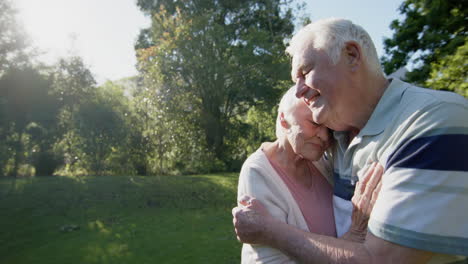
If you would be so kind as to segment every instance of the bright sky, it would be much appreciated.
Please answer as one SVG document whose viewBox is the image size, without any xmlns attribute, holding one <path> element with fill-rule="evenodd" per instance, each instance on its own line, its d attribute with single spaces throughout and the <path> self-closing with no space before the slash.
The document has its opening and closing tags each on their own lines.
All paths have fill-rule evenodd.
<svg viewBox="0 0 468 264">
<path fill-rule="evenodd" d="M 83 57 L 85 63 L 90 68 L 99 84 L 107 80 L 114 80 L 135 75 L 137 72 L 135 67 L 136 61 L 134 49 L 134 44 L 141 28 L 149 26 L 150 20 L 137 7 L 134 0 L 14 0 L 19 10 L 19 17 L 32 40 L 34 46 L 38 47 L 43 51 L 48 52 L 40 59 L 49 63 L 56 61 L 59 56 L 66 56 L 72 49 L 77 54 Z"/>
<path fill-rule="evenodd" d="M 390 23 L 395 19 L 402 19 L 401 15 L 397 11 L 398 7 L 403 3 L 403 0 L 307 0 L 307 12 L 310 16 L 312 21 L 324 18 L 331 17 L 343 18 L 348 19 L 361 26 L 367 31 L 373 40 L 379 56 L 383 55 L 383 38 L 386 37 L 390 38 L 392 36 L 392 32 L 389 27 Z"/>
<path fill-rule="evenodd" d="M 136 0 L 14 0 L 20 12 L 19 17 L 32 40 L 34 46 L 45 52 L 40 59 L 47 63 L 52 63 L 62 56 L 66 56 L 72 50 L 83 58 L 85 62 L 90 68 L 99 84 L 107 80 L 114 80 L 135 75 L 137 72 L 135 68 L 136 60 L 133 46 L 141 28 L 148 27 L 150 22 L 136 6 Z M 347 18 L 364 27 L 374 40 L 379 56 L 383 51 L 383 36 L 390 37 L 391 33 L 389 25 L 392 20 L 399 17 L 396 10 L 403 0 L 309 0 L 307 13 L 311 15 L 312 21 L 330 16 Z"/>
</svg>

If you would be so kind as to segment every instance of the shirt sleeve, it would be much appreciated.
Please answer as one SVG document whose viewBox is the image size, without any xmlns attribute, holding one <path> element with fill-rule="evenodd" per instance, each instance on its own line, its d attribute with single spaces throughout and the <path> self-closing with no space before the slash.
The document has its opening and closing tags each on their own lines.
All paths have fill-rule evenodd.
<svg viewBox="0 0 468 264">
<path fill-rule="evenodd" d="M 386 160 L 385 171 L 382 180 L 382 187 L 369 222 L 369 231 L 376 236 L 388 241 L 405 246 L 439 253 L 455 255 L 468 255 L 468 227 L 467 223 L 468 203 L 468 112 L 466 106 L 441 104 L 424 110 L 407 120 L 402 121 L 399 130 L 397 130 L 399 141 Z"/>
</svg>

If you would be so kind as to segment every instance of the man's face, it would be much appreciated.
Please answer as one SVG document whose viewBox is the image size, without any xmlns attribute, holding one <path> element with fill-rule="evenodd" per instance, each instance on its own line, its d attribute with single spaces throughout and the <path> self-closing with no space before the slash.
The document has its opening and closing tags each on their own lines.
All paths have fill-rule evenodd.
<svg viewBox="0 0 468 264">
<path fill-rule="evenodd" d="M 329 130 L 325 126 L 321 126 L 312 121 L 311 113 L 304 101 L 300 101 L 291 114 L 289 131 L 287 135 L 288 140 L 294 152 L 306 159 L 314 161 L 320 159 L 324 152 L 330 146 L 330 141 Z"/>
<path fill-rule="evenodd" d="M 305 99 L 304 100 L 312 112 L 313 121 L 318 124 L 324 125 L 335 130 L 342 130 L 339 115 L 343 114 L 342 110 L 346 109 L 346 96 L 353 96 L 346 94 L 345 71 L 343 63 L 341 59 L 335 66 L 324 51 L 312 48 L 306 48 L 301 51 L 294 54 L 292 62 L 292 77 L 296 84 L 296 97 Z"/>
</svg>

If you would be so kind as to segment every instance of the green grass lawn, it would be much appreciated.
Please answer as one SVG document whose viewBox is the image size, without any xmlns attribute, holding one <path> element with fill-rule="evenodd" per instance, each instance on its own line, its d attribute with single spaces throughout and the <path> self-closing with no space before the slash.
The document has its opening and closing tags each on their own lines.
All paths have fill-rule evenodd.
<svg viewBox="0 0 468 264">
<path fill-rule="evenodd" d="M 64 177 L 37 177 L 24 179 L 0 178 L 0 264 L 24 264 L 114 263 L 240 263 L 240 245 L 237 241 L 233 232 L 231 210 L 236 200 L 237 174 L 218 174 L 212 175 L 143 177 L 88 177 L 76 179 Z"/>
</svg>

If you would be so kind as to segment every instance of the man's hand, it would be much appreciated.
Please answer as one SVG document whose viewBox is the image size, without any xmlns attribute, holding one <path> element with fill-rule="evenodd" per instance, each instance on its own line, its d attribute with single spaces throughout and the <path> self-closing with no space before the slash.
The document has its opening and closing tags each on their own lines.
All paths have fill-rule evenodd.
<svg viewBox="0 0 468 264">
<path fill-rule="evenodd" d="M 274 221 L 273 217 L 272 217 L 262 203 L 256 199 L 248 196 L 244 196 L 238 201 L 239 205 L 232 210 L 233 222 L 238 240 L 243 243 L 256 244 L 263 244 L 266 238 L 264 237 L 269 233 L 266 229 L 271 221 Z"/>
<path fill-rule="evenodd" d="M 425 263 L 432 257 L 432 253 L 402 246 L 383 240 L 368 233 L 365 241 L 344 240 L 311 233 L 289 225 L 272 217 L 261 203 L 254 198 L 246 196 L 239 201 L 239 205 L 232 210 L 234 227 L 239 241 L 245 243 L 266 245 L 277 249 L 297 260 L 301 263 L 387 263 Z M 380 165 L 376 165 L 369 169 L 357 187 L 358 197 L 353 198 L 355 205 L 360 208 L 363 214 L 352 216 L 367 221 L 378 193 L 381 176 L 383 169 Z"/>
</svg>

